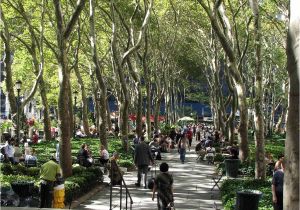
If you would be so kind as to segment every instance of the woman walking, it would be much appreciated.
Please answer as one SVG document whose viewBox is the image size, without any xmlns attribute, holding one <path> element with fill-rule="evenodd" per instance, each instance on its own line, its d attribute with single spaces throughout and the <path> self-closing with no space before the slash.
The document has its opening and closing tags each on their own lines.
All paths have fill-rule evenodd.
<svg viewBox="0 0 300 210">
<path fill-rule="evenodd" d="M 185 160 L 186 149 L 189 148 L 190 150 L 189 141 L 187 137 L 187 134 L 184 134 L 184 135 L 180 140 L 178 143 L 178 150 L 180 154 L 180 159 L 183 164 Z"/>
</svg>

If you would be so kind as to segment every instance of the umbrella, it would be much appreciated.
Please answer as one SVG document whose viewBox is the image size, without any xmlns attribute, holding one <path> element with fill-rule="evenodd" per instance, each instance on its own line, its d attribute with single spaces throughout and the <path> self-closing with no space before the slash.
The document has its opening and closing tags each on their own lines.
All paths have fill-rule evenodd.
<svg viewBox="0 0 300 210">
<path fill-rule="evenodd" d="M 184 117 L 183 117 L 177 120 L 178 122 L 187 121 L 195 121 L 193 118 L 186 116 Z"/>
</svg>

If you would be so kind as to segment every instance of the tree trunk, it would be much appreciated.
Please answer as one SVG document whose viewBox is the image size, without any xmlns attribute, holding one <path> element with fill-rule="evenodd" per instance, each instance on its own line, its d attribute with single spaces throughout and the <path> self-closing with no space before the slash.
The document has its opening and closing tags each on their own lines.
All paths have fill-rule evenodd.
<svg viewBox="0 0 300 210">
<path fill-rule="evenodd" d="M 52 139 L 51 132 L 51 122 L 49 113 L 49 109 L 48 100 L 46 95 L 45 84 L 43 77 L 42 77 L 39 84 L 40 94 L 41 97 L 44 110 L 43 111 L 43 120 L 44 128 L 45 140 L 50 140 Z"/>
<path fill-rule="evenodd" d="M 286 117 L 286 107 L 282 107 L 282 111 L 277 123 L 275 126 L 275 133 L 280 134 L 282 130 L 282 125 Z"/>
<path fill-rule="evenodd" d="M 100 107 L 100 111 L 99 128 L 100 128 L 99 132 L 99 136 L 101 144 L 106 148 L 108 148 L 107 139 L 107 130 L 106 132 L 107 124 L 107 109 L 106 104 L 107 94 L 106 85 L 104 81 L 104 77 L 100 69 L 99 58 L 98 59 L 97 48 L 97 41 L 95 32 L 94 13 L 95 9 L 93 3 L 94 0 L 89 0 L 90 6 L 90 20 L 89 18 L 90 24 L 90 42 L 92 58 L 93 62 L 93 66 L 95 70 L 98 83 L 98 86 L 100 90 L 100 98 L 99 100 L 101 105 Z"/>
<path fill-rule="evenodd" d="M 290 82 L 289 97 L 289 101 L 287 123 L 287 133 L 285 145 L 285 163 L 286 163 L 284 179 L 284 194 L 283 209 L 290 210 L 295 210 L 299 208 L 299 131 L 299 83 L 300 61 L 299 62 L 300 54 L 300 15 L 297 8 L 300 8 L 300 2 L 296 0 L 290 0 L 290 17 L 289 28 L 287 38 L 287 68 L 289 75 Z"/>
<path fill-rule="evenodd" d="M 112 126 L 111 115 L 110 107 L 109 106 L 109 102 L 107 98 L 106 102 L 107 114 L 107 126 L 109 131 L 112 130 Z"/>
<path fill-rule="evenodd" d="M 265 159 L 264 128 L 263 110 L 262 109 L 263 105 L 262 101 L 263 97 L 262 80 L 263 71 L 262 73 L 261 47 L 261 28 L 259 8 L 257 0 L 250 0 L 250 6 L 252 10 L 254 17 L 254 30 L 255 52 L 256 59 L 255 68 L 255 101 L 254 105 L 255 109 L 255 139 L 256 151 L 255 174 L 255 178 L 264 180 L 266 175 L 265 172 Z"/>
<path fill-rule="evenodd" d="M 14 93 L 14 89 L 15 85 L 13 84 L 12 75 L 12 71 L 11 67 L 12 61 L 12 54 L 10 44 L 10 35 L 6 21 L 1 6 L 0 8 L 0 16 L 3 23 L 4 28 L 5 29 L 0 31 L 1 39 L 3 40 L 4 46 L 5 57 L 4 58 L 4 69 L 6 73 L 6 77 L 5 82 L 6 88 L 8 95 L 8 99 L 10 106 L 11 113 L 13 114 L 17 113 L 17 102 L 16 97 Z"/>
<path fill-rule="evenodd" d="M 65 28 L 65 25 L 61 9 L 61 5 L 59 0 L 53 0 L 55 11 L 56 20 L 57 26 L 56 30 L 58 49 L 58 57 L 59 85 L 60 85 L 58 101 L 59 127 L 61 132 L 60 137 L 61 141 L 60 154 L 61 165 L 63 176 L 66 178 L 72 175 L 72 167 L 71 148 L 71 144 L 70 140 L 71 136 L 71 128 L 70 122 L 72 122 L 72 110 L 71 95 L 70 75 L 70 71 L 68 67 L 67 48 L 67 41 L 74 26 L 80 14 L 84 7 L 85 1 L 83 0 L 79 0 L 76 8 L 71 18 Z"/>
<path fill-rule="evenodd" d="M 78 83 L 80 87 L 82 103 L 82 117 L 83 127 L 85 135 L 90 136 L 89 128 L 88 117 L 88 109 L 87 98 L 84 84 L 78 68 L 78 67 L 77 63 L 74 67 L 74 69 L 77 79 Z"/>
</svg>

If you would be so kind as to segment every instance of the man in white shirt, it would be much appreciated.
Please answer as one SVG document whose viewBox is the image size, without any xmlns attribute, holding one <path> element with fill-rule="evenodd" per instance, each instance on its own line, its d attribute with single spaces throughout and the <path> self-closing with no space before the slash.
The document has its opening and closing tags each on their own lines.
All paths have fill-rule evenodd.
<svg viewBox="0 0 300 210">
<path fill-rule="evenodd" d="M 5 149 L 5 155 L 8 160 L 12 163 L 14 163 L 14 151 L 15 153 L 14 146 L 14 140 L 12 137 L 8 142 L 7 146 L 6 144 L 4 151 Z"/>
</svg>

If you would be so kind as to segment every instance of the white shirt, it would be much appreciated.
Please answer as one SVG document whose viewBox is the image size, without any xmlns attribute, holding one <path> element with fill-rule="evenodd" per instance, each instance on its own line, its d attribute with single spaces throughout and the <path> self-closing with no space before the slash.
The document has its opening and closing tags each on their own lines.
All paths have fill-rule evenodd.
<svg viewBox="0 0 300 210">
<path fill-rule="evenodd" d="M 105 159 L 105 160 L 109 159 L 109 155 L 108 151 L 104 149 L 104 150 L 101 151 L 101 158 Z"/>
<path fill-rule="evenodd" d="M 25 157 L 25 161 L 32 160 L 36 160 L 37 162 L 37 157 L 32 155 L 26 155 Z"/>
<path fill-rule="evenodd" d="M 14 151 L 15 153 L 14 146 L 8 144 L 8 145 L 5 146 L 5 152 L 8 157 L 14 157 Z"/>
</svg>

